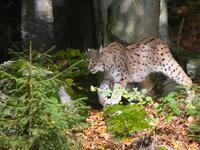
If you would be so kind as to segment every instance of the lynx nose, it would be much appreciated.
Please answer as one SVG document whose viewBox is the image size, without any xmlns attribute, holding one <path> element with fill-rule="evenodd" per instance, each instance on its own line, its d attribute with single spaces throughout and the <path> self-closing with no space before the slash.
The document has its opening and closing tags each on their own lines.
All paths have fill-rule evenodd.
<svg viewBox="0 0 200 150">
<path fill-rule="evenodd" d="M 89 64 L 87 69 L 90 73 L 92 69 L 93 70 Z"/>
<path fill-rule="evenodd" d="M 87 69 L 90 73 L 91 68 L 91 67 L 92 66 L 88 65 Z"/>
<path fill-rule="evenodd" d="M 89 72 L 93 74 L 96 70 L 96 69 L 89 65 L 87 69 L 88 69 Z"/>
</svg>

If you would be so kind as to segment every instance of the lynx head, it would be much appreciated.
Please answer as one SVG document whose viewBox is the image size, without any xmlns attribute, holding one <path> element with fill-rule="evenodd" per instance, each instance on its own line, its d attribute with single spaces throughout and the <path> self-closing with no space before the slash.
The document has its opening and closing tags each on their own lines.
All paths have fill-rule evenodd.
<svg viewBox="0 0 200 150">
<path fill-rule="evenodd" d="M 86 50 L 87 57 L 88 71 L 93 74 L 97 73 L 98 72 L 104 72 L 105 70 L 105 66 L 103 58 L 104 51 L 102 46 L 101 45 L 99 50 L 93 50 L 86 48 L 88 49 L 84 49 Z"/>
</svg>

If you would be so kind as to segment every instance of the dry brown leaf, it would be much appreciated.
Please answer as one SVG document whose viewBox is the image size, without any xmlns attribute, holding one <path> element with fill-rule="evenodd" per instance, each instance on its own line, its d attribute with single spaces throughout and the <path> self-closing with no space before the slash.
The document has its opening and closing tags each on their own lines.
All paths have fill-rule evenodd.
<svg viewBox="0 0 200 150">
<path fill-rule="evenodd" d="M 188 146 L 191 148 L 195 147 L 195 145 L 197 144 L 193 143 Z"/>
<path fill-rule="evenodd" d="M 193 116 L 189 116 L 188 118 L 188 122 L 191 124 L 194 124 L 195 121 Z"/>
<path fill-rule="evenodd" d="M 132 141 L 127 138 L 126 138 L 124 142 L 125 145 L 130 146 L 132 143 Z"/>
<path fill-rule="evenodd" d="M 84 138 L 85 140 L 86 141 L 82 143 L 82 146 L 83 150 L 88 150 L 97 149 L 102 146 L 105 150 L 124 149 L 122 148 L 131 149 L 138 149 L 134 147 L 132 147 L 132 142 L 136 143 L 142 139 L 144 139 L 150 134 L 148 133 L 153 133 L 152 138 L 154 141 L 154 149 L 156 149 L 160 146 L 162 146 L 168 149 L 183 149 L 194 148 L 197 150 L 199 150 L 200 145 L 194 142 L 192 144 L 190 143 L 194 140 L 193 139 L 189 139 L 186 135 L 188 134 L 188 127 L 186 126 L 185 117 L 184 115 L 167 122 L 164 121 L 164 116 L 155 114 L 154 113 L 153 107 L 148 107 L 148 112 L 152 113 L 149 115 L 154 116 L 159 118 L 158 123 L 156 127 L 152 129 L 150 128 L 143 131 L 135 135 L 135 137 L 127 139 L 123 142 L 115 142 L 111 140 L 110 139 L 110 135 L 106 133 L 106 125 L 102 118 L 103 111 L 95 110 L 90 110 L 88 111 L 88 115 L 87 122 L 89 123 L 88 127 L 81 132 L 76 134 Z M 191 118 L 189 119 L 188 117 L 187 123 L 192 122 Z M 177 143 L 174 146 L 173 142 Z M 79 131 L 75 130 L 73 131 L 77 132 Z M 156 133 L 155 131 L 156 128 Z"/>
</svg>

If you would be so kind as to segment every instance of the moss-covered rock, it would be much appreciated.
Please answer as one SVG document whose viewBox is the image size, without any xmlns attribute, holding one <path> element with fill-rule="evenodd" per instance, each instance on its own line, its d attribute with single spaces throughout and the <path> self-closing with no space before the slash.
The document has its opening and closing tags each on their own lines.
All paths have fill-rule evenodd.
<svg viewBox="0 0 200 150">
<path fill-rule="evenodd" d="M 105 121 L 107 125 L 107 132 L 111 134 L 111 138 L 118 139 L 126 138 L 127 137 L 132 136 L 139 131 L 144 130 L 144 129 L 149 127 L 149 123 L 147 119 L 147 113 L 145 109 L 141 106 L 137 104 L 130 104 L 130 105 L 123 106 L 125 105 L 115 105 L 112 107 L 105 107 L 104 110 L 104 114 L 103 116 Z"/>
</svg>

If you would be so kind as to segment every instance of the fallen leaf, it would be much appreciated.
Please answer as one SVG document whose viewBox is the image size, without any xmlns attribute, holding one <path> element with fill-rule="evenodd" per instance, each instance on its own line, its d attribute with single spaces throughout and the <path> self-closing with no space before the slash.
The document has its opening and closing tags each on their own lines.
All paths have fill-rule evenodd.
<svg viewBox="0 0 200 150">
<path fill-rule="evenodd" d="M 98 144 L 102 146 L 103 144 L 103 142 L 99 142 Z"/>
<path fill-rule="evenodd" d="M 132 140 L 131 142 L 127 137 L 124 142 L 125 145 L 130 146 L 132 144 Z"/>
<path fill-rule="evenodd" d="M 73 81 L 75 81 L 71 78 L 66 78 L 65 81 L 71 86 Z"/>
<path fill-rule="evenodd" d="M 83 90 L 83 87 L 76 87 L 80 90 Z"/>
<path fill-rule="evenodd" d="M 182 133 L 180 134 L 184 135 L 184 136 L 188 134 L 188 132 L 184 130 L 180 132 Z"/>
<path fill-rule="evenodd" d="M 90 145 L 89 145 L 85 143 L 84 145 L 83 143 L 83 147 L 86 148 L 90 148 Z"/>
<path fill-rule="evenodd" d="M 197 108 L 191 104 L 190 105 L 193 110 Z"/>
<path fill-rule="evenodd" d="M 194 124 L 195 121 L 193 116 L 189 116 L 188 119 L 189 124 Z"/>
<path fill-rule="evenodd" d="M 195 145 L 197 144 L 193 143 L 189 145 L 191 148 L 195 147 Z"/>
<path fill-rule="evenodd" d="M 101 136 L 105 138 L 105 140 L 108 140 L 110 137 L 110 135 L 106 133 L 102 133 Z"/>
</svg>

